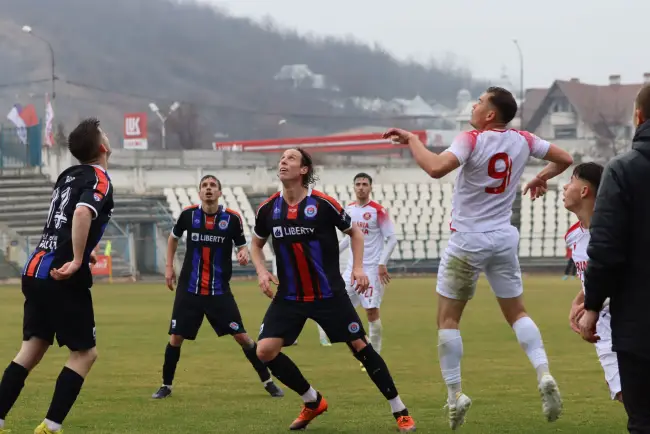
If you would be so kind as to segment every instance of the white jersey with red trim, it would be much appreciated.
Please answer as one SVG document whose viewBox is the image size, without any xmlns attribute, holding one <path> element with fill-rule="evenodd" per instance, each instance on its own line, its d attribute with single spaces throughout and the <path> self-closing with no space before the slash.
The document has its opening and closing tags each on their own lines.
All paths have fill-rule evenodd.
<svg viewBox="0 0 650 434">
<path fill-rule="evenodd" d="M 570 227 L 565 236 L 565 241 L 567 246 L 571 251 L 571 257 L 574 262 L 577 272 L 582 284 L 583 292 L 584 290 L 584 273 L 587 267 L 588 262 L 587 249 L 590 238 L 590 234 L 588 230 L 582 227 L 582 226 L 579 222 Z"/>
<path fill-rule="evenodd" d="M 458 159 L 461 165 L 455 184 L 452 202 L 452 218 L 450 224 L 451 231 L 466 232 L 488 232 L 510 226 L 513 205 L 521 177 L 530 156 L 542 159 L 548 152 L 550 143 L 528 132 L 511 129 L 503 130 L 469 131 L 458 135 L 446 151 L 453 153 Z"/>
<path fill-rule="evenodd" d="M 584 276 L 588 263 L 589 258 L 587 254 L 587 249 L 590 239 L 590 233 L 588 229 L 583 228 L 579 221 L 571 227 L 570 227 L 565 236 L 566 245 L 571 249 L 571 256 L 576 268 L 577 273 L 582 285 L 583 292 L 585 291 Z M 604 303 L 602 311 L 609 312 L 609 304 L 610 300 L 608 297 Z"/>
<path fill-rule="evenodd" d="M 384 240 L 395 233 L 394 226 L 387 211 L 381 205 L 374 201 L 370 201 L 366 205 L 360 206 L 355 202 L 348 204 L 345 210 L 351 218 L 353 224 L 360 228 L 364 236 L 364 255 L 363 262 L 364 268 L 377 268 L 380 262 L 384 246 Z M 350 253 L 348 263 L 348 269 L 352 268 L 353 257 Z"/>
</svg>

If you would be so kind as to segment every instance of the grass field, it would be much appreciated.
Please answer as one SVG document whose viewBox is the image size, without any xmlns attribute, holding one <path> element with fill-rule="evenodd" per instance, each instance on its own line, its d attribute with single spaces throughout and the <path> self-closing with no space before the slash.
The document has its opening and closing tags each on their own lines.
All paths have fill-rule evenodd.
<svg viewBox="0 0 650 434">
<path fill-rule="evenodd" d="M 149 397 L 161 384 L 161 369 L 173 296 L 162 284 L 98 285 L 94 288 L 99 358 L 66 422 L 66 434 L 139 433 L 239 433 L 248 434 L 284 432 L 299 410 L 301 400 L 289 390 L 283 399 L 271 399 L 266 393 L 237 344 L 230 337 L 216 338 L 206 321 L 196 342 L 187 342 L 183 349 L 172 398 L 158 402 Z M 543 420 L 534 371 L 503 318 L 484 280 L 475 299 L 469 305 L 462 326 L 465 356 L 462 367 L 464 390 L 475 402 L 460 433 L 625 433 L 625 412 L 621 405 L 611 401 L 594 348 L 569 330 L 567 319 L 570 302 L 580 285 L 576 280 L 564 282 L 557 277 L 526 277 L 526 306 L 542 331 L 553 372 L 564 397 L 564 415 L 552 425 Z M 443 407 L 447 395 L 437 363 L 434 279 L 402 279 L 395 279 L 388 288 L 382 308 L 384 331 L 383 354 L 404 400 L 418 424 L 418 433 L 449 432 Z M 309 427 L 313 433 L 390 433 L 396 430 L 388 405 L 344 345 L 320 348 L 316 327 L 309 322 L 299 340 L 299 345 L 286 350 L 307 377 L 328 399 L 331 409 Z M 67 356 L 66 349 L 53 348 L 30 378 L 7 422 L 13 433 L 31 433 L 47 412 L 56 377 Z M 22 296 L 18 287 L 0 287 L 0 371 L 21 346 Z M 252 282 L 236 283 L 234 290 L 248 330 L 255 338 L 268 301 Z"/>
</svg>

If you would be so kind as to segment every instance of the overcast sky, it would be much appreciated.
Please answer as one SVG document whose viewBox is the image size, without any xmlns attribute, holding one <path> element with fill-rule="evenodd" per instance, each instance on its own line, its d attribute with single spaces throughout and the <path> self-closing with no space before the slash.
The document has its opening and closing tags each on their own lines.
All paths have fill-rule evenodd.
<svg viewBox="0 0 650 434">
<path fill-rule="evenodd" d="M 268 15 L 281 25 L 320 35 L 355 35 L 359 40 L 371 42 L 377 41 L 400 58 L 414 57 L 427 60 L 431 55 L 441 60 L 450 53 L 456 57 L 458 64 L 467 67 L 478 77 L 497 78 L 505 66 L 513 84 L 519 85 L 519 57 L 512 39 L 518 39 L 524 54 L 524 87 L 548 87 L 555 78 L 568 79 L 576 76 L 585 82 L 606 84 L 609 74 L 620 74 L 624 83 L 641 82 L 643 72 L 650 72 L 650 58 L 648 54 L 648 21 L 650 14 L 650 0 L 365 0 L 201 0 L 218 5 L 236 15 L 259 19 Z"/>
</svg>

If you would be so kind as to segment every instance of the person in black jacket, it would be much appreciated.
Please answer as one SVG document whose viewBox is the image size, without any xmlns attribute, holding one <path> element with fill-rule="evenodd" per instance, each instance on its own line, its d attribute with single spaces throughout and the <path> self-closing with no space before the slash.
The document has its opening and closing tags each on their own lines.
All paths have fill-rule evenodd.
<svg viewBox="0 0 650 434">
<path fill-rule="evenodd" d="M 582 337 L 589 342 L 596 342 L 599 338 L 596 334 L 596 323 L 605 300 L 610 297 L 610 304 L 613 350 L 617 353 L 624 405 L 628 416 L 628 432 L 635 434 L 650 434 L 650 316 L 648 312 L 650 302 L 650 85 L 646 85 L 638 94 L 635 104 L 634 122 L 637 127 L 631 150 L 613 160 L 606 166 L 595 203 L 595 209 L 590 228 L 591 238 L 587 251 L 589 261 L 585 274 L 585 312 L 579 323 Z"/>
</svg>

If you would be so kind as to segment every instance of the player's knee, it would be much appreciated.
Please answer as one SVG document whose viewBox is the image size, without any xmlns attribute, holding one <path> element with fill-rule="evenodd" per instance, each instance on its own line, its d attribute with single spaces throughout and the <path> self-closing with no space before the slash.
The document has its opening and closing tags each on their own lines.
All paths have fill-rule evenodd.
<svg viewBox="0 0 650 434">
<path fill-rule="evenodd" d="M 379 310 L 378 308 L 371 308 L 366 310 L 367 316 L 369 322 L 373 322 L 377 321 L 380 317 Z"/>
<path fill-rule="evenodd" d="M 263 339 L 258 342 L 257 349 L 256 353 L 258 358 L 263 362 L 267 363 L 275 359 L 280 352 L 282 348 L 281 341 L 279 344 L 273 340 L 269 339 Z"/>
<path fill-rule="evenodd" d="M 21 348 L 14 360 L 14 362 L 22 366 L 30 372 L 34 367 L 38 365 L 49 348 L 50 344 L 46 341 L 35 337 L 22 343 Z"/>
<path fill-rule="evenodd" d="M 439 295 L 438 300 L 438 307 L 437 324 L 439 329 L 458 329 L 462 314 L 467 301 L 452 299 Z"/>
<path fill-rule="evenodd" d="M 98 352 L 96 347 L 85 350 L 75 351 L 71 351 L 68 363 L 69 367 L 79 373 L 83 376 L 85 376 L 83 373 L 88 371 L 96 361 L 98 357 Z"/>
<path fill-rule="evenodd" d="M 246 349 L 252 348 L 255 346 L 255 342 L 251 339 L 249 335 L 245 333 L 241 333 L 239 334 L 233 335 L 234 340 L 243 348 Z"/>
<path fill-rule="evenodd" d="M 368 343 L 365 337 L 346 343 L 351 351 L 355 356 L 363 350 L 368 346 Z"/>
<path fill-rule="evenodd" d="M 170 337 L 170 345 L 176 347 L 180 347 L 182 344 L 184 340 L 185 339 L 181 336 L 172 334 Z"/>
<path fill-rule="evenodd" d="M 521 297 L 516 297 L 512 298 L 499 298 L 498 301 L 504 317 L 509 324 L 511 326 L 519 320 L 524 317 L 528 316 L 524 306 L 523 301 Z"/>
</svg>

